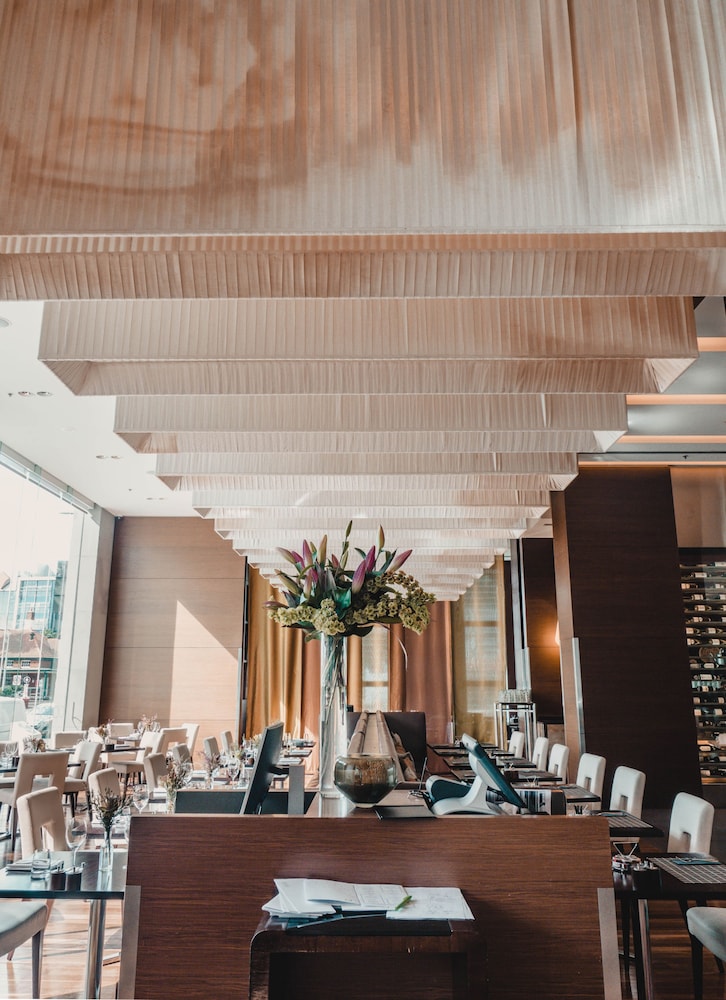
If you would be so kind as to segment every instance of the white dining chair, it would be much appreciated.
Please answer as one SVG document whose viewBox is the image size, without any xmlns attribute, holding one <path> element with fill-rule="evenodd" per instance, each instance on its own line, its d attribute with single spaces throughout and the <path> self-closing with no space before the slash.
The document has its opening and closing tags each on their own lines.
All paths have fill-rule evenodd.
<svg viewBox="0 0 726 1000">
<path fill-rule="evenodd" d="M 121 793 L 121 788 L 119 776 L 115 768 L 109 767 L 91 773 L 88 778 L 89 792 L 92 798 L 102 798 L 106 793 L 120 797 Z"/>
<path fill-rule="evenodd" d="M 682 791 L 676 795 L 672 806 L 667 845 L 667 852 L 710 853 L 715 809 L 713 804 L 702 798 Z M 688 927 L 688 914 L 690 910 L 687 899 L 679 899 L 681 911 Z M 723 957 L 711 948 L 714 954 L 720 971 L 723 971 L 722 961 Z M 694 886 L 694 899 L 697 899 L 697 886 Z M 694 964 L 694 978 L 696 973 Z"/>
<path fill-rule="evenodd" d="M 17 815 L 16 804 L 18 798 L 39 787 L 48 787 L 52 785 L 58 788 L 63 788 L 67 774 L 67 768 L 69 755 L 67 750 L 21 754 L 14 780 L 11 786 L 0 786 L 0 802 L 9 806 L 9 829 L 11 850 L 15 849 L 17 826 Z"/>
<path fill-rule="evenodd" d="M 714 805 L 702 798 L 682 791 L 676 795 L 672 807 L 667 845 L 667 852 L 687 852 L 710 853 L 713 823 L 715 812 Z"/>
<path fill-rule="evenodd" d="M 532 755 L 532 760 L 537 770 L 546 770 L 549 745 L 549 739 L 545 736 L 540 736 L 535 739 Z"/>
<path fill-rule="evenodd" d="M 66 777 L 63 787 L 63 794 L 69 797 L 71 811 L 75 812 L 78 794 L 83 793 L 88 799 L 88 775 L 101 768 L 100 761 L 102 745 L 95 741 L 87 740 L 78 744 L 74 753 L 68 764 L 69 769 L 76 765 L 77 770 Z"/>
<path fill-rule="evenodd" d="M 587 790 L 601 799 L 606 766 L 606 759 L 602 756 L 585 752 L 580 757 L 575 781 L 576 785 Z"/>
<path fill-rule="evenodd" d="M 53 734 L 50 741 L 52 749 L 68 749 L 73 748 L 84 739 L 84 731 L 61 731 Z"/>
<path fill-rule="evenodd" d="M 610 810 L 624 811 L 636 817 L 641 818 L 646 776 L 644 772 L 624 765 L 619 765 L 614 772 L 609 805 Z"/>
<path fill-rule="evenodd" d="M 686 909 L 686 922 L 690 937 L 691 948 L 694 1000 L 703 1000 L 703 947 L 707 948 L 720 963 L 726 962 L 726 909 L 706 906 L 696 906 Z"/>
<path fill-rule="evenodd" d="M 107 724 L 108 734 L 113 741 L 129 736 L 134 732 L 135 728 L 134 724 L 130 722 L 111 722 Z"/>
<path fill-rule="evenodd" d="M 186 743 L 187 733 L 185 726 L 179 727 L 170 727 L 162 728 L 159 732 L 159 738 L 155 752 L 166 754 L 170 751 L 173 746 L 179 743 Z"/>
<path fill-rule="evenodd" d="M 145 776 L 150 798 L 153 797 L 155 790 L 161 786 L 163 780 L 168 773 L 166 755 L 161 753 L 154 753 L 146 757 L 144 763 Z"/>
<path fill-rule="evenodd" d="M 43 937 L 48 915 L 48 906 L 41 900 L 25 900 L 4 899 L 0 901 L 0 955 L 7 955 L 10 961 L 15 950 L 32 937 L 31 997 L 40 998 Z"/>
<path fill-rule="evenodd" d="M 17 806 L 22 858 L 32 857 L 33 851 L 43 848 L 47 848 L 53 851 L 63 851 L 67 849 L 65 834 L 65 818 L 62 802 L 62 792 L 58 788 L 51 787 L 27 793 L 17 799 Z"/>
<path fill-rule="evenodd" d="M 609 806 L 610 810 L 624 811 L 636 817 L 641 817 L 646 777 L 645 772 L 620 764 L 615 771 L 612 782 Z M 629 900 L 622 898 L 620 904 L 623 945 L 624 971 L 628 974 L 631 956 L 630 945 L 631 905 Z M 634 850 L 640 838 L 630 838 L 626 841 L 616 836 L 610 836 L 618 851 Z"/>
<path fill-rule="evenodd" d="M 564 744 L 554 743 L 550 750 L 547 768 L 548 771 L 554 774 L 563 781 L 567 781 L 568 773 L 569 752 L 569 747 Z"/>
<path fill-rule="evenodd" d="M 183 727 L 186 733 L 186 737 L 183 742 L 188 746 L 190 754 L 193 758 L 197 738 L 200 727 L 198 723 L 184 723 Z"/>
<path fill-rule="evenodd" d="M 510 736 L 507 749 L 509 753 L 518 758 L 523 758 L 525 751 L 525 734 L 520 731 L 514 731 Z"/>
<path fill-rule="evenodd" d="M 150 754 L 156 752 L 161 740 L 161 732 L 145 731 L 140 738 L 138 747 L 134 750 L 107 753 L 106 758 L 107 767 L 113 766 L 118 773 L 120 782 L 124 792 L 128 786 L 129 778 L 133 781 L 141 778 L 144 773 L 144 760 Z"/>
</svg>

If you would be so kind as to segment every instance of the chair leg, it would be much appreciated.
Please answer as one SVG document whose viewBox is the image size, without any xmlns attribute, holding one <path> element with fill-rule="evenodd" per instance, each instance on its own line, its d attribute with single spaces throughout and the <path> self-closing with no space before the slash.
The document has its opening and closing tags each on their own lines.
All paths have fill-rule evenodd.
<svg viewBox="0 0 726 1000">
<path fill-rule="evenodd" d="M 41 930 L 33 936 L 32 943 L 32 998 L 40 998 L 41 976 L 42 952 L 44 930 Z"/>
<path fill-rule="evenodd" d="M 694 1000 L 703 1000 L 703 949 L 700 941 L 692 935 L 690 935 L 693 980 L 694 992 Z"/>
</svg>

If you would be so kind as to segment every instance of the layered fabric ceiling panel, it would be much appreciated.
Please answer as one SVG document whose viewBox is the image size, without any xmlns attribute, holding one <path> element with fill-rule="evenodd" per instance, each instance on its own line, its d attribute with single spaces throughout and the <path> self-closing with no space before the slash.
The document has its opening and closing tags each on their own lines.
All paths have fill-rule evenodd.
<svg viewBox="0 0 726 1000">
<path fill-rule="evenodd" d="M 267 574 L 273 573 L 277 545 L 339 531 L 353 518 L 361 535 L 379 522 L 401 548 L 416 547 L 409 567 L 441 597 L 458 592 L 549 507 L 550 491 L 565 489 L 577 471 L 577 455 L 603 453 L 627 431 L 626 395 L 664 392 L 698 355 L 692 297 L 726 290 L 726 6 L 719 0 L 624 0 L 602 3 L 555 0 L 123 0 L 58 0 L 44 5 L 8 0 L 0 8 L 0 219 L 0 297 L 47 299 L 39 356 L 74 393 L 116 397 L 115 431 L 133 450 L 157 456 L 156 472 L 165 485 L 190 492 L 195 509 Z"/>
</svg>

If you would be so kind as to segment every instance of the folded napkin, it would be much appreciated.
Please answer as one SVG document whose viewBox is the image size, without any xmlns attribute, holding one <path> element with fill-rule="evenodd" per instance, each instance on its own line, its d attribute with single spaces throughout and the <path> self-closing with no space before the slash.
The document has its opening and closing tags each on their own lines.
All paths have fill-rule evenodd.
<svg viewBox="0 0 726 1000">
<path fill-rule="evenodd" d="M 12 862 L 5 866 L 5 871 L 12 873 L 14 872 L 19 873 L 25 872 L 26 873 L 30 872 L 32 868 L 32 859 L 23 859 Z M 54 871 L 62 869 L 64 865 L 63 859 L 51 862 L 50 870 Z"/>
</svg>

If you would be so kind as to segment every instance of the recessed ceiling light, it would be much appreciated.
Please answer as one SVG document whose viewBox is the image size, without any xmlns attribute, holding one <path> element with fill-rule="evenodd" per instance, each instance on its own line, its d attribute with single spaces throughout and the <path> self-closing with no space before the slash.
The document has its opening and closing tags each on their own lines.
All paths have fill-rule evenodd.
<svg viewBox="0 0 726 1000">
<path fill-rule="evenodd" d="M 42 390 L 37 392 L 37 396 L 40 397 L 50 397 L 54 394 L 49 391 Z"/>
<path fill-rule="evenodd" d="M 10 321 L 0 316 L 0 328 L 5 328 L 10 326 L 11 325 Z"/>
</svg>

